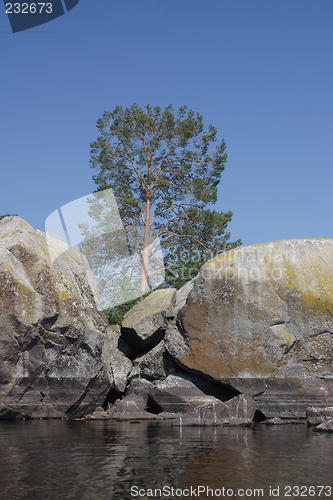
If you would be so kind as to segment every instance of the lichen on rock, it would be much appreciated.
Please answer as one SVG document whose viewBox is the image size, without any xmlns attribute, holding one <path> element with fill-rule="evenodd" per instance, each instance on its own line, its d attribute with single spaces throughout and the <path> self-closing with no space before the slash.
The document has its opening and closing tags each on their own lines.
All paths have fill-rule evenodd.
<svg viewBox="0 0 333 500">
<path fill-rule="evenodd" d="M 185 304 L 179 313 L 177 326 L 170 330 L 166 337 L 166 347 L 182 367 L 205 375 L 255 398 L 261 411 L 268 417 L 305 417 L 305 408 L 312 404 L 327 406 L 333 404 L 333 347 L 332 343 L 333 323 L 333 240 L 327 239 L 312 240 L 289 240 L 235 249 L 218 256 L 205 264 L 196 278 Z"/>
<path fill-rule="evenodd" d="M 103 404 L 110 388 L 120 386 L 113 362 L 113 376 L 111 376 L 101 354 L 108 339 L 105 315 L 99 308 L 96 283 L 85 258 L 78 249 L 67 245 L 57 238 L 34 229 L 19 217 L 7 217 L 0 221 L 0 418 L 81 417 L 94 410 L 96 406 Z"/>
</svg>

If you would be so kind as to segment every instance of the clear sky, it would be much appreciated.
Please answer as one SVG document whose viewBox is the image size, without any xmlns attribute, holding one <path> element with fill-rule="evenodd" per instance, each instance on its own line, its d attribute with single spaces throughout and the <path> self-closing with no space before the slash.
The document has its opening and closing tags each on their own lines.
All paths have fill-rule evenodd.
<svg viewBox="0 0 333 500">
<path fill-rule="evenodd" d="M 1 161 L 0 214 L 16 213 L 36 228 L 45 230 L 45 219 L 58 207 L 90 193 L 95 189 L 89 164 L 91 142 L 97 138 L 96 122 L 105 110 L 113 110 L 116 105 L 130 106 L 134 103 L 166 106 L 171 103 L 176 110 L 185 104 L 202 115 L 206 126 L 211 123 L 217 127 L 219 140 L 224 138 L 227 145 L 228 161 L 221 181 L 216 209 L 235 213 L 230 228 L 232 240 L 241 238 L 246 245 L 287 238 L 332 237 L 333 189 L 333 1 L 328 0 L 80 0 L 79 4 L 65 15 L 51 22 L 24 32 L 12 34 L 4 7 L 0 5 L 0 155 Z"/>
</svg>

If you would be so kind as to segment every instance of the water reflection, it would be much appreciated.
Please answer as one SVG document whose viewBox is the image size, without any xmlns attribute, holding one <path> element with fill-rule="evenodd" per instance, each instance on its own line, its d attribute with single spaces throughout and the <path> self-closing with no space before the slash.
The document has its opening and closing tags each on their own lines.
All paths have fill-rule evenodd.
<svg viewBox="0 0 333 500">
<path fill-rule="evenodd" d="M 0 460 L 0 498 L 8 500 L 14 499 L 27 500 L 93 500 L 132 499 L 131 486 L 145 490 L 166 486 L 185 489 L 190 487 L 207 486 L 213 489 L 233 489 L 234 493 L 230 498 L 241 498 L 236 492 L 240 489 L 264 489 L 264 498 L 269 499 L 269 487 L 281 486 L 281 493 L 286 485 L 332 485 L 333 435 L 314 433 L 303 425 L 267 427 L 260 425 L 253 428 L 185 428 L 173 427 L 167 422 L 144 422 L 138 423 L 103 421 L 73 421 L 39 420 L 41 421 L 0 422 L 1 455 Z M 139 498 L 161 498 L 144 495 Z M 201 494 L 200 499 L 213 497 Z M 277 498 L 287 498 L 281 494 Z"/>
</svg>

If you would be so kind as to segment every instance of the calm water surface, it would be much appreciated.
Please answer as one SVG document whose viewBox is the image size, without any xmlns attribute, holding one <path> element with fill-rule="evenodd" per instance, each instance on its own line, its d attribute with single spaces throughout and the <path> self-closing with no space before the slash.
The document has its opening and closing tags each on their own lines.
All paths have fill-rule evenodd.
<svg viewBox="0 0 333 500">
<path fill-rule="evenodd" d="M 6 500 L 93 500 L 167 498 L 262 498 L 269 500 L 275 498 L 333 498 L 329 490 L 308 489 L 312 486 L 333 486 L 333 435 L 316 433 L 304 425 L 294 425 L 269 427 L 259 424 L 252 428 L 184 428 L 172 427 L 170 422 L 144 422 L 138 423 L 102 421 L 36 420 L 34 421 L 0 421 L 0 498 Z M 210 487 L 207 497 L 207 490 L 199 495 L 198 486 Z M 153 491 L 168 486 L 165 496 Z M 289 491 L 288 486 L 303 486 L 302 490 Z M 270 491 L 271 487 L 275 496 Z"/>
</svg>

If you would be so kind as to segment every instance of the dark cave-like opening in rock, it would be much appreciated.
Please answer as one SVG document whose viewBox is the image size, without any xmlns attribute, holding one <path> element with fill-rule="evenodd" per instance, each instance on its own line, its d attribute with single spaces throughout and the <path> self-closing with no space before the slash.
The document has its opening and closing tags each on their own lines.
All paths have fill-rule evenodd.
<svg viewBox="0 0 333 500">
<path fill-rule="evenodd" d="M 161 406 L 157 403 L 154 400 L 150 395 L 148 395 L 147 406 L 147 410 L 149 413 L 156 414 L 156 415 L 162 412 L 163 411 Z"/>
<path fill-rule="evenodd" d="M 119 398 L 120 400 L 122 396 L 123 395 L 114 389 L 110 389 L 102 405 L 101 405 L 104 410 L 108 410 L 107 409 L 109 405 L 113 405 Z"/>
<path fill-rule="evenodd" d="M 224 402 L 229 400 L 241 394 L 239 391 L 227 385 L 214 380 L 210 378 L 206 377 L 199 373 L 192 371 L 187 370 L 175 363 L 175 366 L 177 366 L 177 372 L 174 373 L 174 375 L 184 375 L 189 377 L 195 386 L 208 396 L 212 396 Z"/>
<path fill-rule="evenodd" d="M 264 414 L 263 414 L 260 409 L 259 411 L 258 408 L 255 412 L 253 419 L 254 424 L 255 423 L 258 423 L 263 421 L 267 419 L 266 418 Z"/>
</svg>

